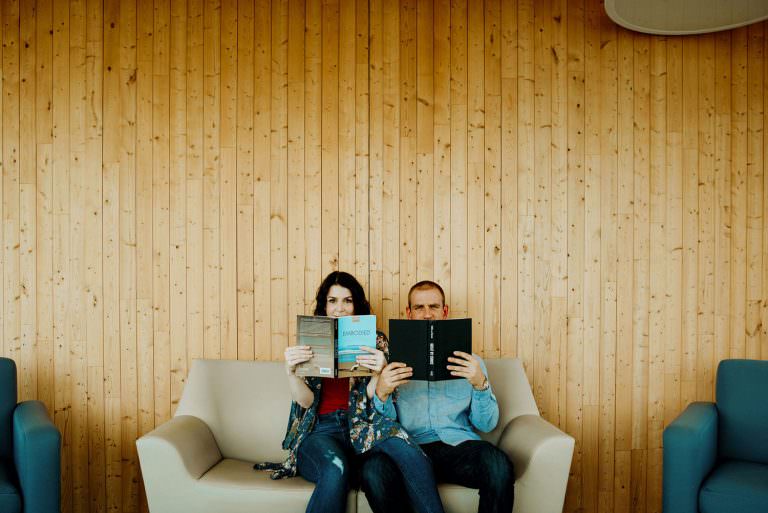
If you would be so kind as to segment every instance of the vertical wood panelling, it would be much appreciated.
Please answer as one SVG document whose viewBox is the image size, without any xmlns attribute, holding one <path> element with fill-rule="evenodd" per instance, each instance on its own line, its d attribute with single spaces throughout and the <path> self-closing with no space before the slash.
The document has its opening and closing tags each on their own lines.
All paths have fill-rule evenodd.
<svg viewBox="0 0 768 513">
<path fill-rule="evenodd" d="M 236 180 L 237 202 L 237 337 L 238 348 L 237 358 L 249 360 L 254 358 L 255 345 L 254 332 L 254 209 L 253 201 L 254 197 L 254 119 L 254 6 L 252 1 L 238 2 L 237 65 L 237 176 Z"/>
<path fill-rule="evenodd" d="M 117 1 L 104 2 L 103 27 L 104 46 L 103 75 L 103 118 L 106 126 L 113 126 L 119 129 L 105 132 L 103 141 L 102 196 L 103 220 L 102 224 L 103 264 L 103 273 L 107 276 L 120 277 L 120 271 L 120 179 L 121 117 L 120 75 L 120 5 Z M 104 410 L 106 474 L 106 498 L 105 511 L 120 512 L 122 505 L 122 454 L 121 417 L 121 388 L 120 293 L 121 279 L 104 279 L 104 388 L 105 406 Z"/>
<path fill-rule="evenodd" d="M 136 39 L 137 35 L 136 2 L 120 2 L 119 18 L 120 36 L 119 91 L 120 104 L 119 193 L 120 216 L 119 247 L 120 383 L 121 431 L 121 511 L 125 513 L 138 512 L 139 492 L 139 471 L 134 440 L 138 437 L 137 397 L 138 393 L 137 372 L 137 346 L 136 229 L 136 115 Z M 195 338 L 202 340 L 202 329 L 198 329 L 195 336 L 189 337 L 190 349 L 194 354 Z M 196 240 L 193 235 L 188 242 L 192 245 Z"/>
<path fill-rule="evenodd" d="M 306 10 L 303 1 L 291 0 L 288 6 L 288 33 L 287 37 L 288 59 L 288 120 L 287 124 L 288 136 L 288 190 L 292 191 L 288 196 L 288 290 L 304 292 L 306 259 L 305 190 L 305 83 L 304 70 Z M 305 295 L 294 293 L 289 296 L 287 316 L 289 320 L 305 312 Z M 295 324 L 289 321 L 289 343 L 295 339 Z M 263 343 L 263 337 L 260 333 L 258 342 Z M 258 359 L 264 359 L 265 355 L 259 354 Z"/>
<path fill-rule="evenodd" d="M 338 134 L 338 182 L 334 187 L 338 200 L 338 220 L 339 248 L 338 263 L 339 269 L 355 270 L 356 234 L 355 229 L 356 221 L 363 221 L 363 218 L 357 219 L 355 213 L 356 185 L 355 148 L 356 108 L 355 85 L 355 50 L 356 46 L 355 7 L 355 0 L 339 0 L 338 13 L 338 47 L 338 115 L 336 127 Z M 273 19 L 273 31 L 276 25 Z"/>
<path fill-rule="evenodd" d="M 601 41 L 600 60 L 601 77 L 600 84 L 600 126 L 601 202 L 601 290 L 603 295 L 601 309 L 602 325 L 600 347 L 600 397 L 598 483 L 598 512 L 612 512 L 614 508 L 614 475 L 616 467 L 614 460 L 616 428 L 616 414 L 617 312 L 617 280 L 618 176 L 618 139 L 617 134 L 618 112 L 617 37 L 615 25 L 604 14 L 601 18 L 600 37 Z"/>
<path fill-rule="evenodd" d="M 768 185 L 766 169 L 766 23 L 710 35 L 679 37 L 646 36 L 619 28 L 604 14 L 600 0 L 305 0 L 5 0 L 0 7 L 2 34 L 0 228 L 0 352 L 18 363 L 20 399 L 42 399 L 63 435 L 62 512 L 146 512 L 134 440 L 174 414 L 193 358 L 281 359 L 285 346 L 295 342 L 295 315 L 312 311 L 317 284 L 332 268 L 353 272 L 364 285 L 382 330 L 390 319 L 404 316 L 408 289 L 418 279 L 435 279 L 444 286 L 452 315 L 473 317 L 475 351 L 486 356 L 521 357 L 542 414 L 577 439 L 565 507 L 566 512 L 658 512 L 661 506 L 662 430 L 692 401 L 713 399 L 717 362 L 728 357 L 768 358 Z"/>
<path fill-rule="evenodd" d="M 270 221 L 271 254 L 270 291 L 270 311 L 272 351 L 273 357 L 280 357 L 288 343 L 288 320 L 286 306 L 288 302 L 287 275 L 287 218 L 289 214 L 287 210 L 288 189 L 287 136 L 287 111 L 288 65 L 287 61 L 288 25 L 288 0 L 274 0 L 272 4 L 271 73 L 271 149 L 270 202 L 271 206 Z"/>
<path fill-rule="evenodd" d="M 37 73 L 37 22 L 45 27 L 45 17 L 43 13 L 38 13 L 38 6 L 33 2 L 22 2 L 20 6 L 20 78 L 19 105 L 35 105 L 39 108 L 19 109 L 19 134 L 18 225 L 18 250 L 19 254 L 18 269 L 19 276 L 18 321 L 19 325 L 18 340 L 21 375 L 19 381 L 19 398 L 28 398 L 37 396 L 37 351 L 35 342 L 36 312 L 36 173 L 36 153 L 38 137 L 37 126 L 45 124 L 45 118 L 37 119 L 41 102 L 37 101 L 37 78 L 44 78 Z M 45 90 L 44 84 L 40 84 L 41 88 Z"/>
<path fill-rule="evenodd" d="M 220 58 L 221 66 L 220 80 L 221 94 L 220 126 L 219 195 L 219 222 L 220 236 L 218 240 L 220 264 L 218 276 L 220 287 L 219 301 L 221 315 L 220 320 L 221 358 L 236 359 L 238 354 L 237 267 L 237 134 L 238 66 L 238 31 L 241 27 L 238 18 L 238 1 L 223 1 L 220 8 L 221 32 Z"/>
<path fill-rule="evenodd" d="M 271 54 L 270 11 L 268 2 L 260 1 L 255 5 L 254 22 L 255 45 L 253 78 L 254 82 L 253 115 L 254 138 L 253 143 L 253 246 L 254 255 L 269 255 L 271 240 L 265 235 L 269 232 L 270 218 L 270 152 Z M 270 331 L 271 327 L 269 294 L 270 290 L 270 258 L 254 258 L 253 278 L 254 334 L 254 357 L 258 359 L 269 359 L 272 355 Z"/>
<path fill-rule="evenodd" d="M 417 12 L 415 0 L 403 0 L 399 7 L 399 68 L 392 68 L 393 79 L 399 82 L 399 96 L 396 100 L 399 105 L 398 161 L 392 169 L 393 177 L 399 184 L 399 226 L 397 234 L 390 243 L 399 239 L 399 264 L 393 267 L 399 268 L 399 300 L 397 317 L 405 317 L 405 309 L 409 287 L 417 281 L 417 254 L 416 250 L 417 238 L 417 154 L 416 140 L 418 100 L 416 87 L 417 61 L 417 47 L 416 34 Z"/>
</svg>

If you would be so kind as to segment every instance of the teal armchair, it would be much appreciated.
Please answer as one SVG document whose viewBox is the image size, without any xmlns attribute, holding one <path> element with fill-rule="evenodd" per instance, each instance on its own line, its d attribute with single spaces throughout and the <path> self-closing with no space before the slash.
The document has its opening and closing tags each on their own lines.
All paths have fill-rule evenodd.
<svg viewBox="0 0 768 513">
<path fill-rule="evenodd" d="M 60 458 L 61 438 L 58 430 L 51 421 L 44 405 L 39 401 L 27 401 L 17 404 L 17 389 L 16 366 L 14 361 L 6 358 L 0 358 L 0 513 L 58 513 L 60 509 Z"/>
<path fill-rule="evenodd" d="M 768 361 L 742 360 L 722 360 L 717 368 L 716 403 L 697 402 L 690 404 L 663 432 L 663 512 L 668 513 L 768 513 Z"/>
</svg>

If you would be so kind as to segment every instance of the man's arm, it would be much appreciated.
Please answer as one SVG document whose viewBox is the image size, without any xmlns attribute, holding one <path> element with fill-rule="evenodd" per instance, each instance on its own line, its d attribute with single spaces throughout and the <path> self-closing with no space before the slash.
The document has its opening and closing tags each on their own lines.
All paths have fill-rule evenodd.
<svg viewBox="0 0 768 513">
<path fill-rule="evenodd" d="M 479 362 L 487 386 L 483 390 L 483 387 L 473 387 L 470 409 L 469 419 L 474 428 L 482 432 L 491 432 L 496 426 L 499 419 L 499 411 L 498 404 L 487 377 L 488 375 L 486 366 L 481 358 L 473 355 Z"/>
<path fill-rule="evenodd" d="M 408 383 L 409 379 L 412 375 L 412 369 L 403 363 L 394 362 L 385 366 L 380 375 L 376 383 L 375 393 L 373 395 L 373 403 L 376 411 L 392 419 L 396 419 L 396 411 L 392 399 L 392 395 L 398 386 Z"/>
<path fill-rule="evenodd" d="M 492 392 L 488 378 L 487 369 L 483 361 L 479 356 L 459 351 L 454 351 L 454 356 L 448 358 L 449 363 L 447 367 L 452 375 L 465 378 L 473 388 L 470 406 L 469 419 L 472 425 L 479 431 L 488 432 L 492 430 L 498 422 L 499 413 L 496 399 Z"/>
<path fill-rule="evenodd" d="M 373 401 L 374 407 L 377 412 L 391 419 L 396 420 L 396 410 L 391 395 L 387 397 L 384 401 L 377 395 L 379 394 L 374 394 Z"/>
</svg>

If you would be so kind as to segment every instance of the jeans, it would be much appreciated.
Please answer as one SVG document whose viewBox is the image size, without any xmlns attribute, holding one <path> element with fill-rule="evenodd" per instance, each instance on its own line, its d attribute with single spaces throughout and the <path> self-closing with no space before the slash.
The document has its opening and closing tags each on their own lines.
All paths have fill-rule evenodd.
<svg viewBox="0 0 768 513">
<path fill-rule="evenodd" d="M 511 513 L 514 501 L 514 472 L 513 467 L 506 454 L 488 442 L 469 440 L 454 447 L 439 441 L 421 446 L 432 462 L 438 482 L 454 483 L 479 490 L 480 499 L 478 513 Z M 382 455 L 370 460 L 363 469 L 363 488 L 370 487 L 366 492 L 370 503 L 376 502 L 384 507 L 374 513 L 410 512 L 401 506 L 406 495 L 406 485 L 395 464 L 388 456 Z M 372 486 L 368 481 L 373 481 L 375 476 L 379 477 Z"/>
<path fill-rule="evenodd" d="M 297 470 L 300 475 L 316 485 L 306 509 L 306 513 L 344 513 L 346 509 L 348 492 L 350 488 L 350 476 L 354 475 L 354 471 L 350 467 L 355 461 L 355 454 L 349 439 L 346 415 L 346 411 L 340 410 L 334 413 L 319 415 L 312 431 L 299 446 L 297 453 Z"/>
<path fill-rule="evenodd" d="M 419 449 L 398 438 L 391 438 L 379 443 L 365 454 L 357 457 L 350 441 L 346 411 L 340 410 L 333 413 L 318 416 L 314 429 L 303 441 L 297 450 L 297 470 L 300 475 L 316 485 L 306 510 L 307 513 L 345 513 L 348 491 L 355 484 L 353 480 L 358 476 L 358 468 L 362 468 L 364 490 L 369 487 L 366 478 L 375 482 L 379 481 L 378 477 L 371 474 L 368 464 L 386 456 L 392 464 L 393 471 L 399 476 L 403 476 L 407 485 L 402 484 L 403 492 L 392 505 L 395 509 L 387 509 L 392 500 L 385 493 L 376 495 L 372 502 L 371 495 L 367 496 L 374 512 L 389 511 L 403 511 L 410 502 L 419 513 L 444 513 L 437 490 L 434 475 L 429 461 Z M 381 506 L 375 500 L 383 497 L 388 506 Z"/>
<path fill-rule="evenodd" d="M 381 442 L 369 451 L 376 455 L 381 455 L 393 462 L 402 478 L 411 506 L 419 513 L 443 513 L 443 507 L 438 492 L 435 478 L 431 463 L 419 449 L 399 438 L 394 437 Z M 366 473 L 366 467 L 364 463 L 362 480 L 366 488 L 370 488 L 371 477 L 376 478 L 370 475 L 370 468 Z M 382 508 L 366 494 L 373 511 L 377 513 L 388 510 Z M 399 506 L 398 510 L 403 511 L 409 502 L 401 499 L 395 506 Z"/>
</svg>

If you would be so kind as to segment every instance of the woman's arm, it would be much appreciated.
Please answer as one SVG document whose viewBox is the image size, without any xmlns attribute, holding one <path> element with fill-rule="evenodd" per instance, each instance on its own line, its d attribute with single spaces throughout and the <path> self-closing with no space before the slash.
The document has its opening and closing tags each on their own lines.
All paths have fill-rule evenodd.
<svg viewBox="0 0 768 513">
<path fill-rule="evenodd" d="M 377 332 L 376 349 L 364 347 L 360 349 L 369 354 L 362 355 L 357 357 L 357 362 L 363 366 L 371 370 L 373 374 L 366 388 L 366 393 L 369 399 L 373 399 L 380 374 L 387 362 L 388 350 L 388 338 L 381 332 Z"/>
<path fill-rule="evenodd" d="M 366 388 L 368 399 L 373 399 L 380 374 L 374 374 L 371 378 Z"/>
<path fill-rule="evenodd" d="M 303 379 L 293 374 L 289 374 L 288 378 L 289 386 L 291 393 L 292 399 L 305 409 L 310 407 L 314 400 L 314 395 Z"/>
<path fill-rule="evenodd" d="M 292 399 L 303 408 L 309 408 L 312 404 L 314 400 L 314 395 L 311 389 L 307 385 L 303 378 L 295 375 L 296 366 L 299 364 L 309 360 L 312 356 L 311 348 L 307 346 L 292 346 L 285 349 L 285 364 L 288 381 Z"/>
</svg>

